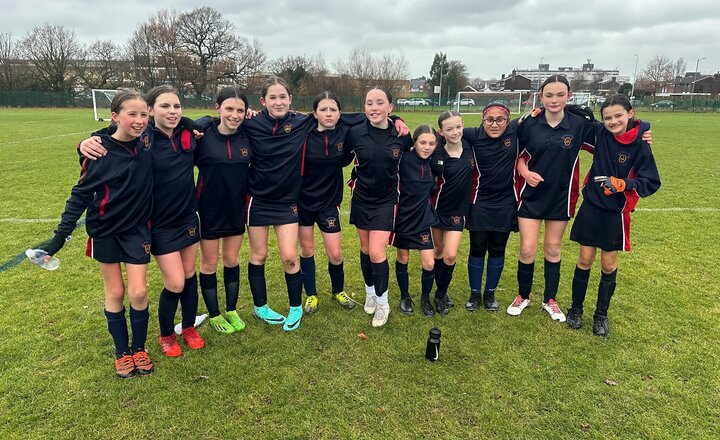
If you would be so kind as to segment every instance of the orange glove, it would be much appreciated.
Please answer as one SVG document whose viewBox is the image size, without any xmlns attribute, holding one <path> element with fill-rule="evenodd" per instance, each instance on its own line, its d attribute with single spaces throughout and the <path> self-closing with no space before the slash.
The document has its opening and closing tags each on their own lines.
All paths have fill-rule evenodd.
<svg viewBox="0 0 720 440">
<path fill-rule="evenodd" d="M 607 196 L 620 192 L 624 192 L 626 188 L 626 183 L 624 179 L 620 179 L 612 176 L 610 176 L 600 181 L 601 186 L 602 185 L 604 190 L 604 194 Z"/>
</svg>

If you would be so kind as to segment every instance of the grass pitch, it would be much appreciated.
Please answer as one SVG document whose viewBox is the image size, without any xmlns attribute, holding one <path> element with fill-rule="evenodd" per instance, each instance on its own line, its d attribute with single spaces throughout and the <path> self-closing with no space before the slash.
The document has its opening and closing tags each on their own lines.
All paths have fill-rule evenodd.
<svg viewBox="0 0 720 440">
<path fill-rule="evenodd" d="M 641 201 L 633 217 L 632 252 L 620 255 L 618 286 L 610 310 L 611 335 L 605 340 L 592 335 L 590 325 L 599 273 L 598 263 L 593 269 L 587 300 L 585 327 L 575 332 L 541 314 L 542 263 L 536 265 L 534 304 L 518 318 L 503 312 L 516 292 L 517 235 L 511 235 L 498 296 L 502 309 L 497 313 L 467 313 L 462 306 L 468 294 L 466 265 L 469 240 L 465 236 L 450 293 L 458 305 L 446 317 L 403 316 L 397 309 L 398 291 L 392 274 L 390 284 L 392 313 L 386 328 L 374 329 L 361 309 L 346 311 L 330 300 L 324 253 L 316 253 L 321 308 L 314 316 L 306 316 L 299 331 L 288 334 L 250 318 L 251 299 L 245 278 L 247 244 L 242 245 L 240 314 L 249 324 L 245 332 L 228 336 L 201 327 L 207 347 L 175 359 L 163 358 L 157 345 L 156 302 L 162 283 L 157 267 L 151 262 L 148 281 L 151 303 L 148 349 L 157 366 L 154 375 L 126 380 L 115 379 L 112 367 L 112 342 L 105 328 L 101 277 L 94 261 L 83 256 L 86 235 L 82 226 L 58 255 L 63 264 L 57 272 L 45 272 L 17 256 L 50 237 L 79 171 L 74 144 L 102 124 L 93 121 L 90 109 L 0 109 L 0 347 L 0 438 L 489 438 L 717 438 L 720 434 L 719 326 L 720 306 L 720 196 L 716 163 L 720 122 L 719 114 L 641 113 L 653 125 L 654 151 L 664 185 L 656 195 Z M 364 298 L 356 234 L 344 218 L 346 287 L 359 302 Z M 267 269 L 270 304 L 282 313 L 288 309 L 285 285 L 276 250 L 272 245 Z M 558 302 L 564 310 L 569 306 L 571 280 L 579 246 L 565 239 Z M 440 362 L 429 364 L 423 357 L 427 331 L 435 325 L 443 331 Z M 437 113 L 412 112 L 404 115 L 409 126 L 436 122 Z M 411 292 L 417 297 L 420 283 L 419 257 L 411 254 Z M 480 116 L 467 116 L 466 126 L 478 125 Z M 591 156 L 581 153 L 584 171 Z M 201 116 L 205 111 L 185 111 L 190 116 Z M 390 265 L 394 260 L 394 249 L 388 248 Z"/>
</svg>

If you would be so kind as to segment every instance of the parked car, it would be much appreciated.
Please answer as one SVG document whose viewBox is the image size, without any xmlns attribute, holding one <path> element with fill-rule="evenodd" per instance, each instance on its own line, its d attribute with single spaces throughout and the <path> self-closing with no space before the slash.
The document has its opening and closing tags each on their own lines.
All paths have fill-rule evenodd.
<svg viewBox="0 0 720 440">
<path fill-rule="evenodd" d="M 463 106 L 474 106 L 475 104 L 474 100 L 469 98 L 464 98 L 460 100 L 460 105 Z"/>
<path fill-rule="evenodd" d="M 643 106 L 643 102 L 641 100 L 635 99 L 631 99 L 630 102 L 633 108 L 641 107 Z"/>
<path fill-rule="evenodd" d="M 429 106 L 429 104 L 425 99 L 421 98 L 410 98 L 408 101 L 407 105 L 410 106 Z"/>
<path fill-rule="evenodd" d="M 409 100 L 408 100 L 404 98 L 401 98 L 397 100 L 397 105 L 402 106 L 409 105 Z"/>
<path fill-rule="evenodd" d="M 670 108 L 670 109 L 674 108 L 674 102 L 669 100 L 663 100 L 650 104 L 650 107 L 654 109 L 659 108 Z"/>
</svg>

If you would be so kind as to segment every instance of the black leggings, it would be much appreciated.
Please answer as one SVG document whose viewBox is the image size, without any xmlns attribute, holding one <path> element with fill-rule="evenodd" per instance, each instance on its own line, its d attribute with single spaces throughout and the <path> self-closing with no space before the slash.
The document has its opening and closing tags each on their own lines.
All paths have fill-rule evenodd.
<svg viewBox="0 0 720 440">
<path fill-rule="evenodd" d="M 486 251 L 490 257 L 504 257 L 506 245 L 509 238 L 510 232 L 486 231 L 470 231 L 470 255 L 479 258 L 484 258 Z"/>
</svg>

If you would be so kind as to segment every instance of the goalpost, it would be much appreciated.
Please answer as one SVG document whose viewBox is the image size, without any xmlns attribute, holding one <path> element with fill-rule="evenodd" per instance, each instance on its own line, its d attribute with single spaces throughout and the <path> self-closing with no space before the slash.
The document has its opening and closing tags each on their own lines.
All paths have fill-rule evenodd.
<svg viewBox="0 0 720 440">
<path fill-rule="evenodd" d="M 101 122 L 110 119 L 111 115 L 110 109 L 110 105 L 115 95 L 117 94 L 118 90 L 92 89 L 92 99 L 93 103 L 94 119 Z"/>
<path fill-rule="evenodd" d="M 536 105 L 536 93 L 532 91 L 511 91 L 489 92 L 481 92 L 459 91 L 453 104 L 454 109 L 463 114 L 480 114 L 485 106 L 491 102 L 497 101 L 502 102 L 510 109 L 511 113 L 522 114 L 527 111 L 533 109 Z"/>
</svg>

